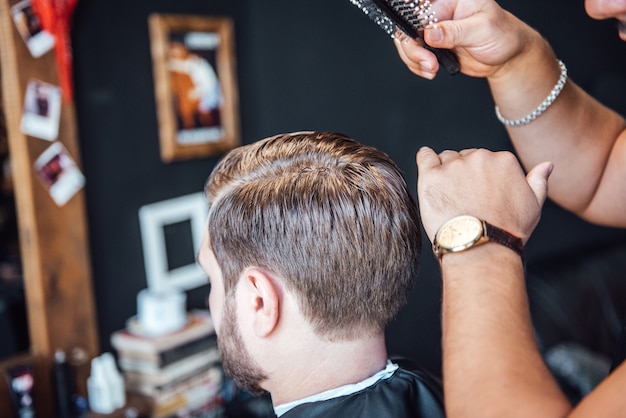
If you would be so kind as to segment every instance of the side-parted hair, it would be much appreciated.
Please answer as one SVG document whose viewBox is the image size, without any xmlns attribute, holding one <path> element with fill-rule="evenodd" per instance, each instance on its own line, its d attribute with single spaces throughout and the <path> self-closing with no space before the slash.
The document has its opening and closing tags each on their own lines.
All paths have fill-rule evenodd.
<svg viewBox="0 0 626 418">
<path fill-rule="evenodd" d="M 318 334 L 331 339 L 350 339 L 357 335 L 382 331 L 405 303 L 415 280 L 421 248 L 421 235 L 416 204 L 398 167 L 385 153 L 340 134 L 316 132 L 300 132 L 271 137 L 230 151 L 217 165 L 207 181 L 205 190 L 210 206 L 208 226 L 211 248 L 222 271 L 226 295 L 230 295 L 245 268 L 256 267 L 279 276 L 289 291 L 298 295 L 300 309 Z"/>
</svg>

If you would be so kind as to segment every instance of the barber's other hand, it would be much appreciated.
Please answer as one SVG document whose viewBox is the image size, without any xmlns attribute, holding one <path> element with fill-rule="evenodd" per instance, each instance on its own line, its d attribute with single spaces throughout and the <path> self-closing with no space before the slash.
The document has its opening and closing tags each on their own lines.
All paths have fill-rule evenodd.
<svg viewBox="0 0 626 418">
<path fill-rule="evenodd" d="M 467 149 L 459 152 L 447 150 L 437 154 L 431 148 L 423 147 L 418 152 L 416 158 L 418 169 L 418 198 L 422 223 L 431 243 L 439 228 L 448 220 L 458 215 L 473 215 L 514 234 L 526 242 L 540 219 L 541 209 L 547 194 L 547 181 L 553 166 L 549 161 L 537 165 L 526 176 L 516 157 L 508 151 L 494 152 L 484 149 Z"/>
<path fill-rule="evenodd" d="M 432 4 L 439 22 L 425 29 L 424 37 L 427 44 L 436 48 L 452 49 L 459 59 L 462 74 L 476 77 L 488 77 L 493 75 L 506 63 L 532 45 L 533 41 L 541 40 L 539 34 L 506 10 L 502 9 L 494 0 L 439 0 Z M 421 43 L 405 36 L 396 38 L 395 43 L 400 57 L 410 70 L 419 76 L 430 79 L 436 75 L 439 65 L 434 54 L 422 47 Z"/>
</svg>

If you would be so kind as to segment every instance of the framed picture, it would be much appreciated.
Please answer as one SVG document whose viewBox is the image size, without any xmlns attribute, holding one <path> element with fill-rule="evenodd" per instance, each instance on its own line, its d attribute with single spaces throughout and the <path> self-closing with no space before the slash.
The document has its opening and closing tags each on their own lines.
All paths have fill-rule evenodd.
<svg viewBox="0 0 626 418">
<path fill-rule="evenodd" d="M 174 288 L 186 290 L 201 286 L 207 283 L 206 275 L 196 261 L 196 256 L 201 244 L 208 214 L 208 204 L 203 192 L 196 193 L 145 205 L 139 209 L 139 217 L 146 275 L 148 288 L 159 291 Z"/>
<path fill-rule="evenodd" d="M 164 162 L 211 156 L 227 151 L 240 144 L 238 108 L 238 93 L 235 64 L 233 24 L 231 18 L 178 15 L 151 14 L 149 18 L 149 23 L 154 74 L 161 157 Z"/>
</svg>

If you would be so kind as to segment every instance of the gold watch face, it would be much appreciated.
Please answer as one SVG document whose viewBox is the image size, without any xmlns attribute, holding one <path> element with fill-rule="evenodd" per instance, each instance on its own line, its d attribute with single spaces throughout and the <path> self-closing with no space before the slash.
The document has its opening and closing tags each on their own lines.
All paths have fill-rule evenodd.
<svg viewBox="0 0 626 418">
<path fill-rule="evenodd" d="M 450 220 L 440 228 L 436 236 L 437 245 L 449 251 L 461 251 L 471 246 L 479 240 L 483 234 L 483 223 L 478 219 L 471 216 L 460 216 Z"/>
</svg>

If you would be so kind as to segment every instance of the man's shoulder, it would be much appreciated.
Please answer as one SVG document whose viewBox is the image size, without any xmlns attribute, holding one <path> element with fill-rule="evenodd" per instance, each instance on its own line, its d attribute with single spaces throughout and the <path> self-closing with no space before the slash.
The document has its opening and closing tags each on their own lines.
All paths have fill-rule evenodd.
<svg viewBox="0 0 626 418">
<path fill-rule="evenodd" d="M 407 418 L 445 418 L 443 403 L 443 393 L 440 381 L 418 366 L 407 362 L 393 360 L 400 366 L 391 377 L 379 381 L 373 385 L 355 393 L 323 401 L 302 404 L 282 416 L 286 418 L 296 417 L 301 418 L 307 418 L 337 416 L 346 416 L 362 418 L 398 417 Z"/>
</svg>

